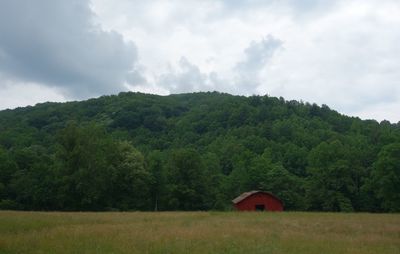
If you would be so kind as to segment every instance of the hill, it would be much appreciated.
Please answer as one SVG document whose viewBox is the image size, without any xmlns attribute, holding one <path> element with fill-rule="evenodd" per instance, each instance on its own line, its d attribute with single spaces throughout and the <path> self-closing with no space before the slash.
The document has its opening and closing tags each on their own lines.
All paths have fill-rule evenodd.
<svg viewBox="0 0 400 254">
<path fill-rule="evenodd" d="M 0 112 L 0 207 L 4 209 L 48 210 L 186 210 L 231 209 L 230 200 L 244 191 L 258 189 L 271 191 L 282 199 L 289 210 L 345 211 L 400 211 L 400 123 L 392 124 L 386 121 L 380 123 L 342 115 L 326 106 L 286 100 L 267 96 L 254 96 L 248 97 L 217 93 L 199 93 L 162 96 L 128 92 L 79 102 L 50 103 Z"/>
</svg>

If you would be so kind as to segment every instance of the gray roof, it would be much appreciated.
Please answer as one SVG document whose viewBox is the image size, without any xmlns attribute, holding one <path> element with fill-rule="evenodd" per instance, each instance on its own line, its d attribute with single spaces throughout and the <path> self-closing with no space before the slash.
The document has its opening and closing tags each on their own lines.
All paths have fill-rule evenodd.
<svg viewBox="0 0 400 254">
<path fill-rule="evenodd" d="M 232 200 L 233 203 L 236 204 L 240 202 L 250 196 L 257 193 L 264 193 L 269 195 L 273 197 L 282 202 L 282 201 L 271 193 L 264 191 L 256 190 L 252 190 L 254 191 L 245 192 L 243 193 L 239 196 Z"/>
</svg>

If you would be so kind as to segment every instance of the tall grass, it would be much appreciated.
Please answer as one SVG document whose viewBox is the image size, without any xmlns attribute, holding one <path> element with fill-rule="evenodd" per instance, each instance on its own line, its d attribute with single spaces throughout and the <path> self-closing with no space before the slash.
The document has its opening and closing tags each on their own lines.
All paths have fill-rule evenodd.
<svg viewBox="0 0 400 254">
<path fill-rule="evenodd" d="M 137 212 L 125 213 L 73 213 L 51 212 L 0 212 L 0 253 L 264 253 L 393 253 L 400 253 L 400 214 L 299 213 L 289 212 L 278 213 L 210 212 L 170 212 L 148 213 Z"/>
</svg>

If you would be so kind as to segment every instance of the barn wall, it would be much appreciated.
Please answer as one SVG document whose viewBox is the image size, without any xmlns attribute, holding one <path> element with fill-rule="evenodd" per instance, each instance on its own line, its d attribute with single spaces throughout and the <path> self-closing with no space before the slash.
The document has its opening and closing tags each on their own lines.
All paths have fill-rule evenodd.
<svg viewBox="0 0 400 254">
<path fill-rule="evenodd" d="M 283 211 L 283 206 L 280 200 L 279 200 L 272 196 L 265 193 L 257 193 L 248 197 L 235 205 L 236 209 L 243 211 L 255 211 L 255 206 L 259 204 L 263 204 L 265 207 L 267 211 Z"/>
</svg>

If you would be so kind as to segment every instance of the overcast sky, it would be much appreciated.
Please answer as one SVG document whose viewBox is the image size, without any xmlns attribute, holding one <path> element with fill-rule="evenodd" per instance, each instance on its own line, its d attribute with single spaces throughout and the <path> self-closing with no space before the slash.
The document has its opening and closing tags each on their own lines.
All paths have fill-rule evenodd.
<svg viewBox="0 0 400 254">
<path fill-rule="evenodd" d="M 0 0 L 0 109 L 11 108 L 49 101 L 79 100 L 131 90 L 160 94 L 200 91 L 218 91 L 244 95 L 265 94 L 320 104 L 326 104 L 342 113 L 366 119 L 400 121 L 400 0 L 194 0 L 120 0 L 116 1 L 106 0 Z"/>
</svg>

